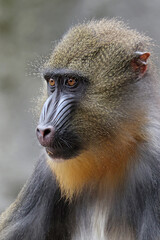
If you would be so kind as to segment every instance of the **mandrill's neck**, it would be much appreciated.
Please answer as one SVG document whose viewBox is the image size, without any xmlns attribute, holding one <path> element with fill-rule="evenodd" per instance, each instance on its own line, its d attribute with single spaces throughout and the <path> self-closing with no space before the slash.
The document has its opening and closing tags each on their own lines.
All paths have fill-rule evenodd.
<svg viewBox="0 0 160 240">
<path fill-rule="evenodd" d="M 137 147 L 140 143 L 145 141 L 145 137 L 140 128 L 137 128 L 137 125 L 127 126 L 127 128 L 125 124 L 125 128 L 121 129 L 116 137 L 109 139 L 101 139 L 101 143 L 95 145 L 87 150 L 83 151 L 81 154 L 74 158 L 69 160 L 65 160 L 60 162 L 54 161 L 48 157 L 48 163 L 50 167 L 56 176 L 63 194 L 68 198 L 72 199 L 73 195 L 77 195 L 82 192 L 83 189 L 89 187 L 90 189 L 94 189 L 94 187 L 102 189 L 103 187 L 111 190 L 111 192 L 114 188 L 125 180 L 132 159 L 136 155 L 137 151 Z"/>
</svg>

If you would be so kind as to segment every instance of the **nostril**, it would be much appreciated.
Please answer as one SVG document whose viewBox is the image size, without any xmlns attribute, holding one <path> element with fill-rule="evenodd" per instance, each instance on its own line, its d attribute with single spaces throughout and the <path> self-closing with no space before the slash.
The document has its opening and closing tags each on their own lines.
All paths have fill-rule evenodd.
<svg viewBox="0 0 160 240">
<path fill-rule="evenodd" d="M 44 137 L 50 134 L 51 132 L 51 128 L 48 128 L 44 130 L 43 133 L 43 137 Z"/>
<path fill-rule="evenodd" d="M 40 136 L 44 138 L 45 137 L 51 134 L 52 136 L 54 133 L 54 128 L 52 127 L 47 128 L 37 127 L 37 132 L 38 136 Z"/>
<path fill-rule="evenodd" d="M 44 133 L 45 131 L 43 129 L 37 128 L 37 133 L 38 137 L 44 137 Z"/>
<path fill-rule="evenodd" d="M 49 147 L 52 141 L 53 141 L 54 135 L 54 127 L 50 126 L 48 127 L 39 125 L 36 130 L 37 137 L 41 145 L 47 147 L 48 145 Z"/>
</svg>

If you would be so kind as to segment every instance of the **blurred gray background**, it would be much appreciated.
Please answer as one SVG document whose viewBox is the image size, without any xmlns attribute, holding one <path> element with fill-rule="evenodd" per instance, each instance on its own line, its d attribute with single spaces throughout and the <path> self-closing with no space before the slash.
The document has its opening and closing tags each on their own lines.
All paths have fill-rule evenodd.
<svg viewBox="0 0 160 240">
<path fill-rule="evenodd" d="M 41 56 L 47 56 L 55 41 L 59 39 L 69 27 L 81 21 L 95 18 L 96 19 L 104 17 L 119 17 L 129 24 L 133 28 L 145 33 L 154 39 L 156 44 L 160 46 L 160 0 L 31 0 L 0 0 L 0 213 L 14 200 L 24 183 L 31 173 L 36 160 L 39 156 L 40 150 L 35 134 L 36 120 L 32 113 L 32 108 L 35 104 L 33 100 L 39 93 L 39 90 L 42 85 L 42 80 L 37 77 L 30 76 L 30 71 L 29 62 L 41 61 Z M 160 50 L 157 46 L 156 51 L 157 55 L 160 55 Z"/>
</svg>

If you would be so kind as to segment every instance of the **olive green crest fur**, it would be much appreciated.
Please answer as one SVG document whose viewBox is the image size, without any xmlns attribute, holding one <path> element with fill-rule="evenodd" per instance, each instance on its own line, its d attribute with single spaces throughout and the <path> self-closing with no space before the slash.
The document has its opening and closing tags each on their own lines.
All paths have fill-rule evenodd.
<svg viewBox="0 0 160 240">
<path fill-rule="evenodd" d="M 122 83 L 127 79 L 133 76 L 133 72 L 126 71 L 124 76 L 124 68 L 128 65 L 129 61 L 133 58 L 135 50 L 136 51 L 146 51 L 150 42 L 149 38 L 145 37 L 134 30 L 129 29 L 124 23 L 119 21 L 113 20 L 108 20 L 104 19 L 100 21 L 92 21 L 86 24 L 80 24 L 75 27 L 71 28 L 68 32 L 62 39 L 53 52 L 47 65 L 52 68 L 65 68 L 82 72 L 86 76 L 95 83 L 99 78 L 103 78 L 103 82 L 97 82 L 97 85 L 102 88 L 105 88 L 105 90 L 109 90 L 118 84 Z"/>
</svg>

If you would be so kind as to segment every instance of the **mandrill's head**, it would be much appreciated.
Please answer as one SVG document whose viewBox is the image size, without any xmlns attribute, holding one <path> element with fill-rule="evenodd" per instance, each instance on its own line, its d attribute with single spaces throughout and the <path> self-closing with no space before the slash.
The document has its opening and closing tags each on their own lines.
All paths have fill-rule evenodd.
<svg viewBox="0 0 160 240">
<path fill-rule="evenodd" d="M 47 84 L 48 98 L 44 104 L 37 130 L 37 135 L 41 145 L 45 147 L 47 153 L 52 161 L 54 166 L 67 164 L 79 162 L 79 168 L 83 168 L 82 166 L 85 161 L 85 167 L 91 165 L 95 162 L 97 171 L 98 171 L 101 160 L 103 161 L 103 169 L 109 169 L 110 165 L 117 164 L 122 161 L 126 162 L 136 149 L 137 142 L 143 141 L 145 137 L 142 130 L 147 119 L 147 100 L 151 95 L 150 66 L 147 62 L 149 55 L 150 40 L 146 37 L 128 28 L 121 22 L 114 20 L 108 20 L 104 19 L 100 21 L 92 21 L 85 24 L 78 25 L 69 30 L 55 48 L 48 61 L 45 66 L 43 74 Z M 90 175 L 98 174 L 94 172 L 95 166 L 93 170 L 89 168 Z M 100 167 L 100 176 L 102 171 Z M 75 175 L 78 175 L 75 169 Z"/>
</svg>

